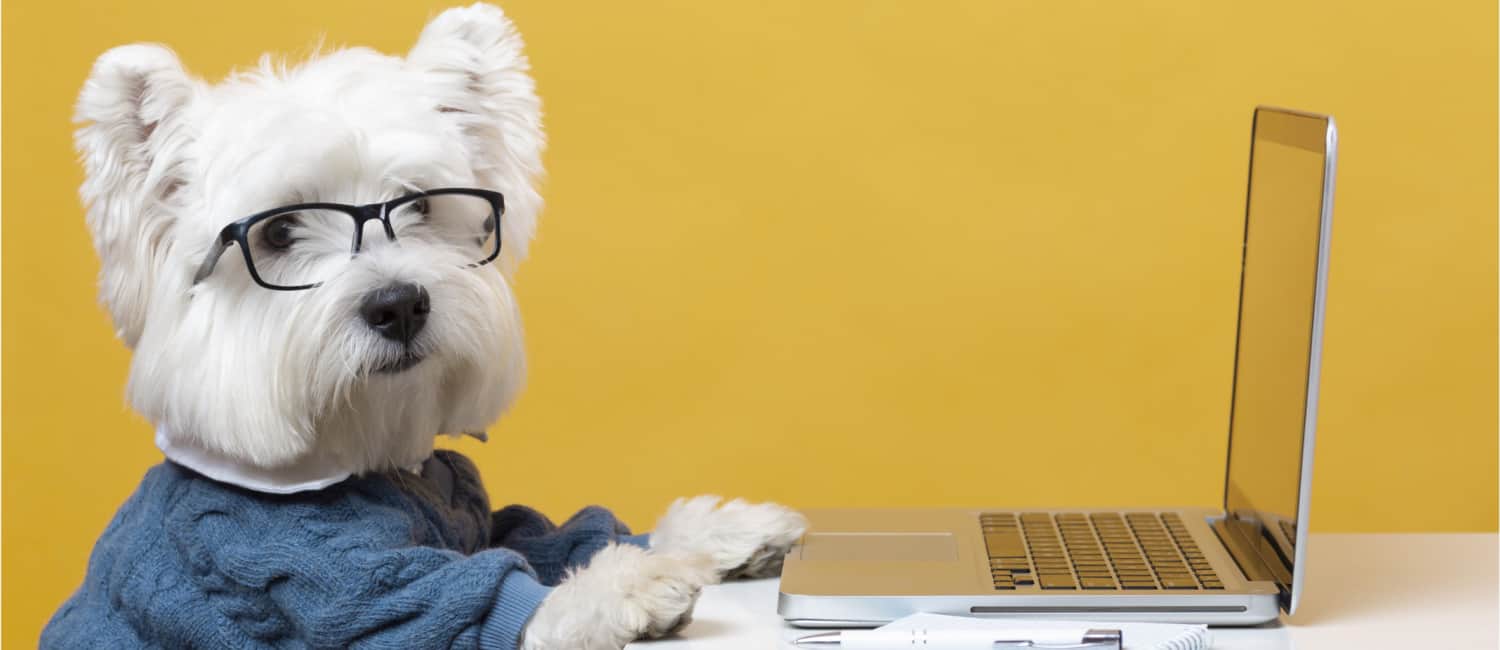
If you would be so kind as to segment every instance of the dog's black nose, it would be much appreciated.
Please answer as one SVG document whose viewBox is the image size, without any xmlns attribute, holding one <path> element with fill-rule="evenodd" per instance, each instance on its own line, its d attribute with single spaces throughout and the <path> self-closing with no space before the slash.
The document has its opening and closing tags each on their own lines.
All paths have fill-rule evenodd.
<svg viewBox="0 0 1500 650">
<path fill-rule="evenodd" d="M 360 307 L 360 314 L 367 324 L 385 338 L 405 344 L 410 344 L 424 326 L 430 311 L 430 300 L 427 291 L 420 285 L 409 283 L 387 285 L 366 295 Z"/>
</svg>

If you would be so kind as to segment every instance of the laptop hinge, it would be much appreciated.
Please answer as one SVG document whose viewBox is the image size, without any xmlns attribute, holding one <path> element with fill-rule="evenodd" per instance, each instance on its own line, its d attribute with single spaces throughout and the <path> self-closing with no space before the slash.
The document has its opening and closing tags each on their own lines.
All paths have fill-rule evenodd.
<svg viewBox="0 0 1500 650">
<path fill-rule="evenodd" d="M 1244 529 L 1246 524 L 1229 516 L 1225 516 L 1214 521 L 1211 527 L 1238 566 L 1245 578 L 1254 581 L 1276 581 L 1273 571 L 1255 551 L 1253 543 L 1246 537 Z"/>
</svg>

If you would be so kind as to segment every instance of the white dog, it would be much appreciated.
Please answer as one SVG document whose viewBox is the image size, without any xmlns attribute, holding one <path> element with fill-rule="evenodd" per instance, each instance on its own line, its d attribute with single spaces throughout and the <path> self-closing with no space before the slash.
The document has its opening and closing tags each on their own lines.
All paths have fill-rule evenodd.
<svg viewBox="0 0 1500 650">
<path fill-rule="evenodd" d="M 483 4 L 446 11 L 431 21 L 404 59 L 358 48 L 325 53 L 290 69 L 263 60 L 259 68 L 211 86 L 188 75 L 171 51 L 156 45 L 127 45 L 101 55 L 77 102 L 88 223 L 102 264 L 101 295 L 123 341 L 133 349 L 128 402 L 158 428 L 157 443 L 186 476 L 244 488 L 235 495 L 301 509 L 328 490 L 376 476 L 430 478 L 436 435 L 483 432 L 512 403 L 524 379 L 523 344 L 510 278 L 533 235 L 542 203 L 533 184 L 541 172 L 540 111 L 519 36 L 499 9 Z M 686 623 L 701 585 L 730 576 L 771 576 L 806 525 L 800 515 L 780 506 L 701 497 L 673 504 L 645 543 L 610 543 L 568 569 L 529 616 L 519 638 L 452 631 L 451 643 L 505 638 L 526 648 L 618 648 L 635 639 L 666 634 Z M 195 570 L 226 572 L 205 594 L 235 593 L 260 607 L 255 616 L 285 617 L 294 645 L 343 645 L 352 641 L 324 633 L 344 620 L 306 622 L 276 592 L 298 577 L 258 581 L 229 570 L 208 548 L 204 567 L 186 550 L 180 557 Z M 119 571 L 114 528 L 140 525 L 129 503 L 96 550 L 85 585 L 54 619 L 43 645 L 69 645 L 89 637 L 67 621 L 84 615 L 95 572 Z M 122 615 L 136 631 L 152 623 L 149 609 Z M 347 580 L 358 591 L 362 575 L 327 575 L 324 580 Z M 378 624 L 360 639 L 380 646 Z M 369 566 L 372 581 L 394 579 Z M 184 636 L 210 646 L 220 637 Z M 142 644 L 171 644 L 138 636 Z"/>
</svg>

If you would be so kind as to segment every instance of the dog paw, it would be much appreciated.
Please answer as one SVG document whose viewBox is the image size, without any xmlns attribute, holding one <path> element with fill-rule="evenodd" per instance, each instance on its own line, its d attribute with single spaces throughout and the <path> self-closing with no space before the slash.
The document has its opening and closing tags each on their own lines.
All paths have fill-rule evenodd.
<svg viewBox="0 0 1500 650">
<path fill-rule="evenodd" d="M 737 499 L 720 504 L 721 497 L 706 495 L 675 501 L 661 518 L 651 535 L 650 547 L 656 552 L 701 554 L 710 557 L 720 578 L 755 578 L 779 575 L 784 555 L 806 530 L 806 519 L 795 511 L 774 503 L 753 504 Z"/>
<path fill-rule="evenodd" d="M 525 650 L 618 650 L 631 641 L 643 638 L 657 638 L 675 633 L 690 622 L 693 607 L 702 587 L 716 580 L 717 576 L 709 557 L 687 553 L 655 553 L 630 545 L 611 545 L 595 554 L 587 567 L 572 573 L 545 599 L 526 628 L 521 646 Z"/>
</svg>

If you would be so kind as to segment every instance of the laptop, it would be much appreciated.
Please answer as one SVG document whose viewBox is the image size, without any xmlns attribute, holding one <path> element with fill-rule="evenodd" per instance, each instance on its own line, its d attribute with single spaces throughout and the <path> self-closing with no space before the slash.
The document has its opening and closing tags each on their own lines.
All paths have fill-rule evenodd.
<svg viewBox="0 0 1500 650">
<path fill-rule="evenodd" d="M 800 627 L 873 627 L 913 613 L 1246 625 L 1270 621 L 1297 608 L 1304 576 L 1336 150 L 1336 128 L 1332 117 L 1262 106 L 1254 111 L 1224 499 L 1221 508 L 1066 509 L 856 509 L 808 511 L 810 530 L 788 553 L 781 578 L 778 612 L 787 622 Z"/>
</svg>

